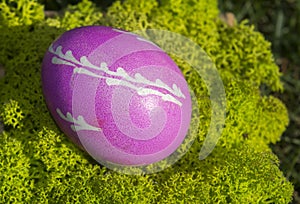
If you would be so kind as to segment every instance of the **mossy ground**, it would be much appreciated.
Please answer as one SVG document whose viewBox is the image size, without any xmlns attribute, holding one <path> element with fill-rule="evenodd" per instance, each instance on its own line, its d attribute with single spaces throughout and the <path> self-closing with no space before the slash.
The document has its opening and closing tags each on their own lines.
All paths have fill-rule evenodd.
<svg viewBox="0 0 300 204">
<path fill-rule="evenodd" d="M 240 1 L 232 0 L 227 1 L 219 0 L 219 8 L 224 12 L 232 12 L 236 15 L 236 20 L 240 21 L 244 19 L 249 19 L 250 23 L 255 25 L 255 26 L 258 31 L 263 33 L 267 40 L 272 41 L 272 50 L 276 58 L 276 62 L 280 68 L 281 72 L 283 73 L 282 80 L 284 84 L 284 92 L 280 94 L 276 93 L 275 95 L 281 99 L 287 106 L 289 113 L 290 122 L 288 128 L 284 133 L 280 142 L 275 145 L 272 145 L 272 148 L 278 156 L 280 160 L 280 166 L 287 178 L 293 182 L 295 186 L 294 203 L 300 203 L 300 145 L 300 60 L 299 56 L 300 52 L 300 43 L 299 39 L 300 27 L 300 0 L 282 1 L 278 0 L 272 1 L 249 1 L 245 3 Z"/>
</svg>

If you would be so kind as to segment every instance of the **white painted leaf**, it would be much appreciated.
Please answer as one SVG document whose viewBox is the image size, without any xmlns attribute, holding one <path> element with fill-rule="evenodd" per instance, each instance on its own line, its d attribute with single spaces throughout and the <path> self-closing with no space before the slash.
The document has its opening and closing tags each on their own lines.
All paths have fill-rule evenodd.
<svg viewBox="0 0 300 204">
<path fill-rule="evenodd" d="M 116 85 L 120 85 L 121 81 L 119 79 L 111 78 L 106 78 L 106 84 L 109 86 Z"/>
<path fill-rule="evenodd" d="M 94 65 L 90 63 L 86 56 L 82 56 L 80 59 L 80 61 L 84 66 L 89 67 L 94 67 Z"/>
<path fill-rule="evenodd" d="M 76 131 L 76 129 L 74 125 L 70 125 L 70 127 L 75 133 Z"/>
<path fill-rule="evenodd" d="M 82 68 L 75 68 L 73 71 L 73 73 L 76 73 L 83 74 L 97 78 L 104 78 L 102 76 L 94 73 L 86 69 Z"/>
<path fill-rule="evenodd" d="M 117 69 L 117 73 L 119 76 L 127 79 L 130 78 L 130 77 L 122 67 L 118 67 Z"/>
<path fill-rule="evenodd" d="M 54 48 L 53 50 L 53 45 L 52 43 L 49 47 L 49 49 L 48 49 L 50 53 L 55 53 Z"/>
<path fill-rule="evenodd" d="M 64 58 L 64 54 L 62 52 L 62 46 L 58 46 L 56 49 L 55 53 L 59 56 L 59 57 Z"/>
<path fill-rule="evenodd" d="M 159 85 L 161 87 L 168 86 L 159 79 L 156 79 L 155 83 L 157 84 L 155 85 Z"/>
<path fill-rule="evenodd" d="M 136 73 L 134 76 L 137 81 L 138 82 L 148 84 L 146 83 L 150 81 L 148 80 L 139 73 Z"/>
<path fill-rule="evenodd" d="M 72 63 L 61 59 L 56 57 L 53 57 L 51 61 L 53 64 L 61 64 L 75 67 L 77 65 L 72 64 Z"/>
<path fill-rule="evenodd" d="M 102 130 L 101 128 L 90 125 L 85 121 L 83 116 L 78 116 L 77 121 L 68 111 L 65 117 L 64 115 L 58 107 L 56 110 L 59 116 L 64 120 L 68 122 L 70 122 L 74 124 L 70 124 L 70 127 L 74 132 L 82 130 L 100 131 Z"/>
<path fill-rule="evenodd" d="M 75 120 L 73 118 L 71 114 L 71 113 L 67 112 L 66 117 L 67 115 L 67 119 L 71 122 Z"/>
<path fill-rule="evenodd" d="M 84 118 L 82 117 L 84 116 L 79 115 L 77 119 L 77 122 L 85 122 Z"/>
</svg>

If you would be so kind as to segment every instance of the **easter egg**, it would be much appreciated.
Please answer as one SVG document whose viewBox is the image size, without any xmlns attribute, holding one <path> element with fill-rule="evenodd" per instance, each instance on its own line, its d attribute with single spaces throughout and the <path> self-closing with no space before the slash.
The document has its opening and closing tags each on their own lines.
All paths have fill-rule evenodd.
<svg viewBox="0 0 300 204">
<path fill-rule="evenodd" d="M 106 162 L 118 165 L 133 166 L 148 165 L 162 160 L 173 154 L 186 137 L 190 123 L 192 105 L 188 85 L 182 73 L 174 61 L 157 45 L 136 34 L 121 30 L 103 26 L 88 26 L 78 28 L 65 32 L 50 45 L 44 57 L 42 67 L 42 84 L 45 100 L 49 110 L 59 128 L 75 143 L 100 163 Z"/>
</svg>

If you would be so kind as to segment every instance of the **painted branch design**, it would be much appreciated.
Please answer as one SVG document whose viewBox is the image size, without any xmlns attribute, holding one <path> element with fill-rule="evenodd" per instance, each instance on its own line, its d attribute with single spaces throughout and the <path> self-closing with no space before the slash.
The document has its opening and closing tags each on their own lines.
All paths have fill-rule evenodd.
<svg viewBox="0 0 300 204">
<path fill-rule="evenodd" d="M 114 85 L 125 86 L 132 89 L 137 91 L 138 94 L 143 96 L 150 95 L 156 95 L 162 97 L 162 100 L 172 102 L 182 107 L 182 103 L 174 97 L 186 98 L 179 87 L 175 83 L 170 87 L 159 79 L 157 79 L 154 81 L 149 80 L 143 76 L 139 73 L 136 73 L 133 77 L 128 74 L 122 67 L 117 68 L 116 72 L 110 70 L 105 62 L 103 62 L 98 66 L 94 65 L 88 60 L 86 56 L 82 56 L 79 61 L 74 57 L 71 50 L 67 50 L 65 54 L 62 51 L 62 46 L 58 46 L 54 51 L 53 44 L 49 48 L 49 52 L 55 55 L 52 59 L 52 64 L 61 64 L 76 67 L 73 71 L 74 74 L 82 74 L 98 78 L 102 78 L 106 80 L 106 84 L 110 86 Z M 134 85 L 136 84 L 147 85 L 163 89 L 169 92 L 171 94 L 166 94 L 159 91 L 148 88 L 141 87 Z M 100 71 L 103 73 L 96 73 L 92 71 Z M 119 76 L 121 78 L 115 78 Z"/>
<path fill-rule="evenodd" d="M 102 129 L 88 124 L 85 120 L 81 115 L 77 117 L 77 119 L 72 116 L 71 113 L 67 112 L 66 115 L 63 114 L 59 108 L 57 108 L 56 111 L 60 117 L 64 120 L 68 122 L 72 123 L 74 124 L 70 125 L 71 128 L 74 132 L 84 130 L 99 131 L 103 130 Z"/>
</svg>

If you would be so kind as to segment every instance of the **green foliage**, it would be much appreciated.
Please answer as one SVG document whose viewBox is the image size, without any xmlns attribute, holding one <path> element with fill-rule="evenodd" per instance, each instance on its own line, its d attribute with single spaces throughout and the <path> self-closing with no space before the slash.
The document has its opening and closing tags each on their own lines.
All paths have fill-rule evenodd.
<svg viewBox="0 0 300 204">
<path fill-rule="evenodd" d="M 290 123 L 280 142 L 275 145 L 272 145 L 272 148 L 279 158 L 281 162 L 280 168 L 283 170 L 288 179 L 294 183 L 295 187 L 294 198 L 293 203 L 300 203 L 300 149 L 300 140 L 299 136 L 300 128 L 300 99 L 299 95 L 300 89 L 300 74 L 299 72 L 300 60 L 299 56 L 300 52 L 300 43 L 299 39 L 300 27 L 300 0 L 272 0 L 266 1 L 254 0 L 245 2 L 236 0 L 225 1 L 223 0 L 219 0 L 219 7 L 224 12 L 230 11 L 234 13 L 238 21 L 245 19 L 249 19 L 250 24 L 254 24 L 257 30 L 263 33 L 266 38 L 272 42 L 272 49 L 276 59 L 276 63 L 280 66 L 282 74 L 283 72 L 282 80 L 284 84 L 284 92 L 279 95 L 277 94 L 287 106 L 289 114 Z"/>
<path fill-rule="evenodd" d="M 77 27 L 86 25 L 90 25 L 100 20 L 102 16 L 102 14 L 96 6 L 91 2 L 87 0 L 83 0 L 82 2 L 77 5 L 73 6 L 69 6 L 63 17 L 61 21 L 61 25 L 63 28 L 70 29 Z"/>
<path fill-rule="evenodd" d="M 31 163 L 30 162 L 30 158 L 27 157 L 25 153 L 26 150 L 22 141 L 10 136 L 13 134 L 20 134 L 19 131 L 14 130 L 9 133 L 5 132 L 1 134 L 0 143 L 1 146 L 0 153 L 1 158 L 0 163 L 0 184 L 1 182 L 0 191 L 0 203 L 12 203 L 29 202 L 33 194 L 34 184 L 31 172 L 29 171 Z"/>
<path fill-rule="evenodd" d="M 213 153 L 212 158 L 203 161 L 195 160 L 192 166 L 186 166 L 178 171 L 175 167 L 168 171 L 168 177 L 162 172 L 159 182 L 164 190 L 160 198 L 165 203 L 243 203 L 266 203 L 274 201 L 277 203 L 287 203 L 286 198 L 290 196 L 291 186 L 283 179 L 281 171 L 277 168 L 278 162 L 277 158 L 269 151 L 261 152 L 255 151 L 246 144 L 242 144 L 234 149 L 226 149 L 219 148 Z M 290 189 L 283 192 L 282 189 Z"/>
<path fill-rule="evenodd" d="M 4 104 L 3 107 L 3 111 L 1 111 L 0 116 L 3 120 L 4 125 L 10 126 L 8 125 L 10 125 L 14 127 L 14 128 L 18 128 L 22 127 L 22 120 L 24 117 L 24 115 L 17 101 L 11 100 L 9 102 Z"/>
<path fill-rule="evenodd" d="M 11 0 L 9 1 L 5 0 L 1 0 L 0 3 L 0 26 L 6 25 L 9 26 L 26 25 L 30 25 L 36 22 L 43 20 L 44 16 L 43 10 L 43 6 L 39 4 L 38 4 L 36 0 Z"/>
<path fill-rule="evenodd" d="M 123 3 L 116 1 L 103 16 L 89 1 L 84 1 L 78 5 L 69 7 L 63 17 L 52 19 L 41 19 L 27 24 L 18 16 L 25 16 L 30 19 L 43 15 L 42 11 L 38 14 L 32 11 L 35 7 L 21 15 L 19 10 L 12 10 L 11 18 L 0 22 L 0 63 L 6 69 L 6 76 L 0 80 L 0 90 L 1 118 L 5 125 L 5 131 L 0 134 L 0 202 L 29 203 L 179 203 L 289 203 L 294 188 L 284 177 L 278 167 L 278 161 L 267 145 L 278 141 L 288 122 L 285 106 L 276 98 L 269 96 L 262 96 L 258 88 L 264 83 L 274 90 L 281 90 L 278 69 L 274 64 L 269 45 L 262 36 L 243 23 L 234 27 L 228 27 L 219 20 L 216 1 L 176 0 L 167 0 L 158 2 L 145 0 L 141 1 L 128 0 Z M 102 167 L 68 140 L 64 134 L 57 128 L 48 111 L 42 95 L 40 77 L 40 68 L 44 53 L 51 42 L 66 30 L 78 26 L 96 24 L 109 25 L 128 30 L 144 30 L 148 28 L 163 28 L 186 35 L 199 44 L 214 61 L 224 81 L 227 99 L 227 111 L 226 126 L 219 142 L 212 154 L 204 160 L 199 160 L 198 155 L 210 122 L 210 103 L 205 86 L 199 77 L 193 74 L 189 67 L 178 59 L 176 60 L 198 97 L 200 117 L 200 130 L 195 132 L 197 138 L 188 153 L 173 166 L 155 174 L 140 176 L 123 175 Z M 9 8 L 14 6 L 3 3 Z"/>
<path fill-rule="evenodd" d="M 282 85 L 279 78 L 281 75 L 278 68 L 275 63 L 271 51 L 270 52 L 271 44 L 264 40 L 263 34 L 254 31 L 254 26 L 246 26 L 246 20 L 240 24 L 232 28 L 224 25 L 219 27 L 220 40 L 221 42 L 219 51 L 216 55 L 217 60 L 216 63 L 219 64 L 220 68 L 225 68 L 225 71 L 231 73 L 230 77 L 247 79 L 246 80 L 258 86 L 264 84 L 266 84 L 270 88 L 275 91 L 282 90 Z M 231 67 L 232 69 L 226 70 L 227 67 Z"/>
</svg>

